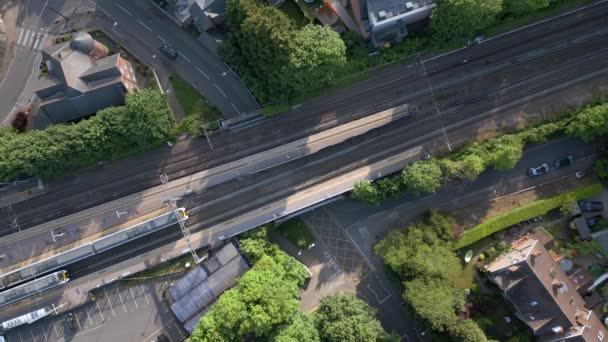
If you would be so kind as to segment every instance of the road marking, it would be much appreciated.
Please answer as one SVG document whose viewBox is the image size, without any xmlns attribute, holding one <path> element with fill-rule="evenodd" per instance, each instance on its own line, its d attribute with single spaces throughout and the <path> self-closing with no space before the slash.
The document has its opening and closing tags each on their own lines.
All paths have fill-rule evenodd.
<svg viewBox="0 0 608 342">
<path fill-rule="evenodd" d="M 142 290 L 147 303 L 149 305 L 150 303 L 147 296 L 145 289 L 144 289 L 142 284 L 140 284 L 140 286 Z"/>
<path fill-rule="evenodd" d="M 123 11 L 129 15 L 130 16 L 132 16 L 132 14 L 123 7 L 121 5 L 117 4 L 114 4 L 118 7 Z"/>
<path fill-rule="evenodd" d="M 28 329 L 32 338 L 32 341 L 35 341 L 35 338 L 33 332 L 31 328 Z"/>
<path fill-rule="evenodd" d="M 19 45 L 21 45 L 21 40 L 23 36 L 24 31 L 26 30 L 22 28 L 20 30 L 19 28 L 19 33 L 17 41 L 18 46 Z"/>
<path fill-rule="evenodd" d="M 46 0 L 42 9 L 40 13 L 39 17 L 42 17 L 45 10 L 48 4 L 48 0 Z"/>
<path fill-rule="evenodd" d="M 157 36 L 158 38 L 165 43 L 168 43 L 162 36 L 158 35 Z"/>
<path fill-rule="evenodd" d="M 55 322 L 52 323 L 53 329 L 55 331 L 56 337 L 59 337 L 59 335 L 55 325 Z"/>
<path fill-rule="evenodd" d="M 137 21 L 143 26 L 151 32 L 152 32 L 152 29 L 145 24 L 143 22 L 138 19 Z"/>
<path fill-rule="evenodd" d="M 97 301 L 95 302 L 98 312 L 100 313 L 102 320 L 103 323 L 105 320 L 105 319 L 101 310 L 99 306 Z"/>
<path fill-rule="evenodd" d="M 123 307 L 124 311 L 127 312 L 126 305 L 125 307 L 124 302 L 121 295 L 120 291 L 116 285 L 115 288 L 118 293 L 119 298 Z"/>
<path fill-rule="evenodd" d="M 40 330 L 42 331 L 42 335 L 45 337 L 45 341 L 48 341 L 48 336 L 46 336 L 46 334 L 43 328 L 41 327 L 43 326 L 39 326 Z"/>
<path fill-rule="evenodd" d="M 221 94 L 226 98 L 227 98 L 226 94 L 217 86 L 218 85 L 214 83 L 214 87 L 216 87 Z"/>
<path fill-rule="evenodd" d="M 109 300 L 109 298 L 105 289 L 104 287 L 104 291 L 103 289 L 105 296 L 105 297 L 107 301 L 110 306 L 111 311 L 114 317 L 116 317 L 116 316 L 111 303 Z"/>
<path fill-rule="evenodd" d="M 27 43 L 29 36 L 31 32 L 32 31 L 26 30 L 26 34 L 25 34 L 23 43 L 25 44 L 22 45 L 27 45 L 26 42 Z"/>
<path fill-rule="evenodd" d="M 23 342 L 23 338 L 21 334 L 21 333 L 20 329 L 18 332 L 19 334 L 20 340 Z"/>
<path fill-rule="evenodd" d="M 203 71 L 197 67 L 196 68 L 202 75 L 203 73 L 203 76 L 209 80 L 210 79 L 208 75 Z"/>
<path fill-rule="evenodd" d="M 178 326 L 176 322 L 174 322 L 174 327 L 175 325 L 176 329 L 179 333 L 183 340 L 185 337 L 181 331 L 179 326 Z"/>
<path fill-rule="evenodd" d="M 85 306 L 85 311 L 87 314 L 87 316 L 92 326 L 93 325 L 94 325 L 90 315 L 87 308 Z"/>
<path fill-rule="evenodd" d="M 79 329 L 80 330 L 82 330 L 82 326 L 80 322 L 79 321 L 78 315 L 76 313 L 74 316 L 76 319 Z"/>
<path fill-rule="evenodd" d="M 133 299 L 137 310 L 138 306 L 138 305 L 135 297 L 132 291 L 132 289 L 133 288 L 129 287 L 129 291 L 132 296 Z"/>
<path fill-rule="evenodd" d="M 236 110 L 236 112 L 240 114 L 241 113 L 233 103 L 231 103 L 232 107 Z"/>
<path fill-rule="evenodd" d="M 178 51 L 178 54 L 182 56 L 185 60 L 191 63 L 191 60 L 186 57 L 185 55 Z"/>
<path fill-rule="evenodd" d="M 37 46 L 42 39 L 42 35 L 41 34 L 37 34 L 36 37 L 35 41 L 34 39 L 34 44 L 32 46 L 33 49 L 36 49 Z"/>
</svg>

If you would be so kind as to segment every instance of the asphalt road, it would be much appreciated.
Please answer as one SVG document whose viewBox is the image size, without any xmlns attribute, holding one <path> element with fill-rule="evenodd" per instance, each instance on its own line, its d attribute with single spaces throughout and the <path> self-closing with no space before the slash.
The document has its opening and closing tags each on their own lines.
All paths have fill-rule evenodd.
<svg viewBox="0 0 608 342">
<path fill-rule="evenodd" d="M 597 47 L 607 45 L 606 28 L 600 29 L 606 20 L 606 16 L 594 21 L 588 20 L 582 15 L 574 15 L 559 26 L 554 21 L 547 27 L 535 27 L 439 58 L 412 65 L 395 66 L 393 77 L 380 83 L 366 82 L 365 96 L 358 93 L 363 85 L 355 85 L 344 99 L 335 99 L 335 93 L 327 97 L 327 105 L 317 107 L 317 115 L 309 115 L 310 108 L 301 113 L 291 113 L 265 122 L 258 126 L 243 130 L 225 132 L 213 137 L 215 150 L 210 151 L 204 139 L 192 139 L 171 149 L 166 149 L 118 162 L 109 167 L 50 183 L 48 194 L 12 206 L 23 228 L 40 223 L 161 183 L 157 177 L 162 172 L 167 172 L 172 177 L 183 176 L 284 142 L 306 133 L 343 122 L 383 107 L 405 102 L 417 109 L 413 116 L 316 154 L 317 161 L 304 168 L 299 160 L 284 165 L 279 168 L 218 187 L 195 197 L 195 203 L 204 203 L 215 208 L 204 212 L 208 215 L 218 213 L 224 215 L 240 201 L 245 202 L 243 210 L 252 208 L 252 198 L 259 199 L 264 194 L 273 195 L 275 199 L 290 191 L 339 173 L 339 169 L 355 163 L 364 164 L 373 156 L 377 159 L 419 144 L 425 135 L 443 135 L 445 145 L 451 146 L 475 133 L 475 123 L 484 118 L 490 118 L 512 107 L 528 108 L 527 102 L 546 96 L 554 91 L 553 86 L 569 89 L 573 86 L 570 82 L 573 78 L 598 74 L 593 70 L 604 68 L 606 51 Z M 217 199 L 244 189 L 249 189 L 250 198 L 244 196 L 218 204 Z M 595 15 L 608 9 L 608 3 L 589 11 Z M 259 181 L 270 177 L 268 172 L 272 172 L 277 183 L 269 184 Z M 5 234 L 10 231 L 7 215 L 3 219 Z M 460 128 L 466 132 L 458 136 L 452 135 L 451 131 Z M 576 19 L 579 25 L 572 25 L 572 18 Z M 331 153 L 337 157 L 328 162 Z M 256 189 L 249 186 L 256 183 L 260 186 Z M 302 161 L 309 164 L 310 158 Z"/>
<path fill-rule="evenodd" d="M 151 0 L 129 1 L 103 0 L 96 0 L 96 5 L 116 23 L 114 30 L 118 35 L 125 35 L 130 40 L 136 40 L 139 44 L 133 49 L 134 53 L 145 61 L 153 63 L 150 59 L 156 58 L 163 59 L 165 63 L 170 63 L 176 71 L 203 94 L 229 118 L 234 117 L 257 110 L 259 106 L 257 102 L 246 87 L 219 58 L 206 48 L 189 33 L 179 27 L 153 4 Z M 169 60 L 157 50 L 164 43 L 168 43 L 178 51 L 179 55 L 175 60 Z"/>
</svg>

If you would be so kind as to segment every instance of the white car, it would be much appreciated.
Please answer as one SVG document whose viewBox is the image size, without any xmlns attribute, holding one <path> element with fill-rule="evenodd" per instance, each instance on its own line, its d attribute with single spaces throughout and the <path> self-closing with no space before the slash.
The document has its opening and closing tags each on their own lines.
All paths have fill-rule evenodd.
<svg viewBox="0 0 608 342">
<path fill-rule="evenodd" d="M 548 172 L 549 170 L 549 168 L 547 164 L 543 164 L 538 167 L 529 169 L 528 173 L 530 176 L 534 176 L 541 175 Z"/>
</svg>

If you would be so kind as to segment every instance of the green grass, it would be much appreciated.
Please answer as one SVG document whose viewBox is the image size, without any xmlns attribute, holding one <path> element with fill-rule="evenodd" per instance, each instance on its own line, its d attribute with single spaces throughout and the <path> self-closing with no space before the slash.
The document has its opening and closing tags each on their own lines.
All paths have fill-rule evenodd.
<svg viewBox="0 0 608 342">
<path fill-rule="evenodd" d="M 202 95 L 178 74 L 174 72 L 170 77 L 170 81 L 175 92 L 177 98 L 186 116 L 186 118 L 179 124 L 178 131 L 196 135 L 201 133 L 201 125 L 206 124 L 215 124 L 222 116 L 221 112 L 214 106 L 209 103 L 206 98 Z"/>
<path fill-rule="evenodd" d="M 132 280 L 146 278 L 152 278 L 159 277 L 186 270 L 184 265 L 189 262 L 191 265 L 190 270 L 195 264 L 192 255 L 189 253 L 167 261 L 159 265 L 140 272 L 134 274 L 127 278 L 124 278 L 124 280 Z"/>
<path fill-rule="evenodd" d="M 271 117 L 278 114 L 288 111 L 290 107 L 288 104 L 279 104 L 277 105 L 272 105 L 266 106 L 261 109 L 262 114 L 266 117 Z"/>
<path fill-rule="evenodd" d="M 591 185 L 578 188 L 572 191 L 563 193 L 557 196 L 550 198 L 538 200 L 501 215 L 491 218 L 480 224 L 464 232 L 457 243 L 455 248 L 461 248 L 477 241 L 496 232 L 520 222 L 537 216 L 546 214 L 550 210 L 559 207 L 566 203 L 599 194 L 602 188 L 600 184 L 596 183 Z"/>
<path fill-rule="evenodd" d="M 295 23 L 297 27 L 301 28 L 309 21 L 304 15 L 300 7 L 296 4 L 294 0 L 286 0 L 283 5 L 279 9 L 282 11 Z M 302 1 L 304 0 L 299 0 Z"/>
<path fill-rule="evenodd" d="M 484 35 L 488 36 L 492 36 L 531 24 L 542 19 L 554 16 L 569 9 L 591 3 L 591 0 L 558 0 L 551 3 L 551 5 L 546 8 L 524 15 L 516 17 L 505 17 L 496 24 L 488 28 L 483 31 Z"/>
<path fill-rule="evenodd" d="M 293 218 L 283 223 L 276 228 L 279 232 L 289 240 L 292 244 L 301 249 L 308 248 L 315 240 L 313 235 L 306 225 L 301 219 L 297 218 Z"/>
</svg>

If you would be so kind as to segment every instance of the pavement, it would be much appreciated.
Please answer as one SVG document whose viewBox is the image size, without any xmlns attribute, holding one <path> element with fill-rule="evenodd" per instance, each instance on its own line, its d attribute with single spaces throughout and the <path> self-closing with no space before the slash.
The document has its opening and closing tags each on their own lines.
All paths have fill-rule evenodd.
<svg viewBox="0 0 608 342">
<path fill-rule="evenodd" d="M 578 179 L 573 175 L 577 170 L 590 170 L 599 148 L 599 144 L 585 144 L 578 140 L 565 138 L 527 148 L 523 158 L 514 169 L 500 172 L 496 171 L 485 172 L 474 183 L 453 184 L 443 187 L 437 194 L 428 194 L 422 197 L 406 195 L 396 199 L 383 201 L 379 206 L 372 206 L 352 199 L 337 201 L 304 214 L 301 216 L 320 241 L 316 244 L 329 252 L 333 261 L 326 263 L 326 267 L 331 267 L 331 263 L 335 262 L 356 288 L 356 293 L 378 309 L 378 316 L 386 329 L 398 332 L 404 341 L 423 339 L 422 333 L 403 305 L 399 283 L 392 274 L 387 274 L 382 262 L 373 251 L 373 247 L 390 229 L 403 229 L 413 222 L 420 219 L 429 209 L 436 208 L 465 215 L 486 211 L 492 206 L 494 200 L 506 195 L 526 189 L 531 192 L 541 192 L 546 187 L 553 187 L 555 191 L 563 191 L 575 184 L 583 184 L 591 180 Z M 561 169 L 552 168 L 548 174 L 538 177 L 530 177 L 526 175 L 526 169 L 545 163 L 552 165 L 552 161 L 566 155 L 572 155 L 576 161 L 573 166 Z"/>
</svg>

